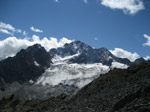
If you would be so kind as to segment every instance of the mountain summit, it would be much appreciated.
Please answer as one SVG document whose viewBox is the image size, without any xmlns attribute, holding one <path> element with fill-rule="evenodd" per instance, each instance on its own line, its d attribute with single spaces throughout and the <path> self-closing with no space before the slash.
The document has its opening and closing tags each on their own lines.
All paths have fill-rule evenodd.
<svg viewBox="0 0 150 112">
<path fill-rule="evenodd" d="M 50 53 L 54 58 L 54 56 L 58 56 L 62 58 L 66 57 L 67 56 L 71 56 L 73 57 L 69 59 L 68 62 L 69 63 L 87 64 L 100 63 L 101 63 L 105 65 L 111 66 L 112 62 L 118 62 L 124 64 L 129 65 L 132 63 L 127 59 L 125 59 L 119 58 L 113 55 L 109 50 L 105 48 L 101 48 L 97 49 L 93 48 L 90 46 L 80 41 L 75 41 L 69 44 L 65 44 L 64 47 L 56 48 L 57 49 L 52 49 L 51 48 Z"/>
</svg>

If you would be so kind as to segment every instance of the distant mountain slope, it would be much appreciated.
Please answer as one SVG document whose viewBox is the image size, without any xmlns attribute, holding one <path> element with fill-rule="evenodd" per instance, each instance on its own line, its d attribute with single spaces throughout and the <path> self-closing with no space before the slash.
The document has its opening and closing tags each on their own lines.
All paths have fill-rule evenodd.
<svg viewBox="0 0 150 112">
<path fill-rule="evenodd" d="M 21 83 L 31 80 L 35 80 L 38 77 L 44 72 L 46 68 L 50 67 L 51 61 L 51 57 L 49 53 L 40 45 L 38 44 L 34 44 L 36 45 L 31 46 L 24 50 L 23 48 L 20 52 L 18 52 L 15 57 L 10 57 L 2 61 L 0 61 L 0 77 L 3 78 L 6 83 L 11 83 L 15 81 L 17 81 Z"/>
<path fill-rule="evenodd" d="M 35 112 L 39 111 L 40 112 L 149 112 L 150 110 L 150 62 L 146 62 L 139 65 L 134 65 L 130 67 L 127 69 L 121 70 L 123 69 L 115 69 L 106 74 L 103 75 L 98 78 L 80 90 L 73 96 L 70 97 L 64 94 L 54 98 L 54 97 L 44 101 L 37 100 L 23 101 L 18 100 L 14 99 L 14 96 L 9 97 L 11 98 L 1 100 L 0 103 L 0 111 L 3 112 L 7 111 L 8 112 L 31 112 L 29 111 Z"/>
</svg>

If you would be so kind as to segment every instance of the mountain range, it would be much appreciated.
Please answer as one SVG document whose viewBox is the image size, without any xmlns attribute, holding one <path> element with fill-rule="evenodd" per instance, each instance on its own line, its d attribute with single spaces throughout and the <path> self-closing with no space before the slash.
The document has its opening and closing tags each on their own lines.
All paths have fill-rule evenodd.
<svg viewBox="0 0 150 112">
<path fill-rule="evenodd" d="M 97 49 L 90 46 L 80 41 L 76 41 L 66 44 L 62 47 L 51 49 L 48 53 L 40 44 L 36 44 L 20 51 L 14 57 L 10 57 L 4 60 L 0 61 L 0 86 L 1 90 L 0 93 L 1 97 L 0 98 L 8 96 L 14 93 L 16 97 L 26 99 L 35 99 L 39 98 L 42 99 L 46 99 L 52 96 L 56 96 L 62 93 L 69 94 L 67 95 L 75 94 L 78 90 L 91 82 L 102 74 L 106 73 L 112 69 L 116 68 L 120 68 L 125 69 L 132 65 L 137 64 L 143 63 L 146 61 L 142 58 L 138 59 L 131 63 L 128 59 L 124 58 L 119 58 L 113 55 L 109 50 L 105 48 L 101 48 Z"/>
<path fill-rule="evenodd" d="M 101 75 L 90 83 L 85 86 L 79 90 L 76 94 L 71 95 L 67 95 L 63 93 L 55 97 L 50 97 L 49 99 L 43 100 L 36 99 L 24 100 L 16 99 L 14 95 L 11 95 L 11 96 L 7 98 L 3 97 L 3 98 L 0 102 L 0 111 L 3 112 L 57 112 L 149 112 L 150 110 L 150 60 L 149 62 L 145 62 L 140 64 L 132 65 L 126 69 L 114 69 L 109 71 L 108 73 Z"/>
</svg>

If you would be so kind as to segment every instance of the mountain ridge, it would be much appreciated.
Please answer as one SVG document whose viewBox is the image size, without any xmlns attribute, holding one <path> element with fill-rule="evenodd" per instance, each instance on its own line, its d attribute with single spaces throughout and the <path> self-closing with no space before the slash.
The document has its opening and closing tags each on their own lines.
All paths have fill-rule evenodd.
<svg viewBox="0 0 150 112">
<path fill-rule="evenodd" d="M 19 50 L 21 51 L 17 53 L 16 56 L 7 58 L 7 59 L 0 61 L 0 73 L 1 73 L 0 77 L 2 77 L 7 83 L 11 83 L 15 81 L 17 81 L 21 83 L 25 81 L 25 82 L 31 80 L 35 80 L 35 78 L 43 73 L 45 68 L 49 67 L 51 62 L 51 58 L 50 56 L 42 46 L 38 44 L 36 44 L 34 45 L 29 47 L 25 50 L 26 49 Z M 39 66 L 35 65 L 38 63 L 39 63 Z"/>
<path fill-rule="evenodd" d="M 0 87 L 2 91 L 0 91 L 1 96 L 7 96 L 14 93 L 18 97 L 22 99 L 27 98 L 32 99 L 41 98 L 43 99 L 58 95 L 65 91 L 66 94 L 73 94 L 81 88 L 91 82 L 99 76 L 106 73 L 110 70 L 116 68 L 120 68 L 124 69 L 129 66 L 134 64 L 127 59 L 122 59 L 115 56 L 108 50 L 106 48 L 102 48 L 96 49 L 80 41 L 76 41 L 66 44 L 62 47 L 55 49 L 51 49 L 48 53 L 40 44 L 36 44 L 27 48 L 28 49 L 23 49 L 19 52 L 14 57 L 10 57 L 4 60 L 0 61 Z M 135 64 L 139 64 L 145 62 L 142 58 L 135 60 Z M 40 97 L 39 91 L 46 91 L 45 94 L 41 93 L 42 96 Z M 22 90 L 26 94 L 22 94 Z M 33 92 L 33 94 L 29 93 Z"/>
<path fill-rule="evenodd" d="M 48 54 L 48 52 L 39 44 L 36 44 L 32 46 L 30 46 L 26 49 L 23 49 L 18 52 L 15 57 L 8 57 L 7 59 L 0 61 L 0 73 L 1 73 L 0 77 L 2 77 L 5 81 L 10 83 L 14 81 L 18 81 L 21 82 L 25 81 L 34 80 L 37 78 L 36 75 L 34 77 L 30 78 L 27 78 L 26 75 L 28 75 L 28 77 L 31 77 L 27 74 L 30 74 L 30 76 L 33 72 L 38 73 L 35 71 L 38 71 L 39 72 L 37 76 L 39 76 L 44 72 L 46 68 L 50 67 L 50 64 L 54 63 L 52 61 L 52 60 L 56 55 L 61 57 L 63 58 L 67 56 L 70 56 L 77 55 L 72 58 L 68 59 L 68 65 L 69 63 L 88 64 L 97 63 L 101 63 L 108 66 L 111 66 L 112 62 L 114 61 L 125 64 L 130 65 L 131 65 L 131 63 L 128 59 L 124 59 L 118 58 L 112 54 L 105 48 L 103 48 L 95 49 L 88 45 L 80 41 L 75 41 L 68 44 L 66 44 L 62 47 L 60 47 L 56 49 L 51 49 Z M 25 78 L 24 80 L 16 76 L 19 74 L 18 76 L 21 76 Z M 25 74 L 21 72 L 29 72 L 25 75 L 22 74 Z M 34 71 L 31 71 L 35 69 L 38 69 Z M 33 67 L 32 70 L 29 68 Z M 78 54 L 78 55 L 75 54 L 79 53 Z M 10 79 L 9 77 L 10 75 Z"/>
<path fill-rule="evenodd" d="M 77 63 L 82 64 L 82 63 L 86 64 L 95 63 L 102 63 L 102 64 L 110 66 L 114 60 L 115 61 L 125 64 L 129 65 L 133 64 L 126 58 L 119 58 L 113 55 L 108 49 L 104 48 L 100 48 L 96 49 L 97 48 L 92 48 L 92 47 L 80 41 L 74 41 L 76 42 L 71 42 L 69 45 L 68 43 L 64 45 L 64 47 L 55 48 L 50 50 L 49 53 L 53 55 L 53 57 L 57 55 L 63 58 L 64 57 L 70 55 L 74 55 L 78 53 L 80 54 L 74 58 L 73 58 L 69 60 L 68 59 L 69 63 Z"/>
</svg>

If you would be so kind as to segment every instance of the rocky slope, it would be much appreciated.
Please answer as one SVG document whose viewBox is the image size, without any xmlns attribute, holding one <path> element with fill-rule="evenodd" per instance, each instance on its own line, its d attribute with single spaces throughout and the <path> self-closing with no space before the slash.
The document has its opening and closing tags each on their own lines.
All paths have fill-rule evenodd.
<svg viewBox="0 0 150 112">
<path fill-rule="evenodd" d="M 123 112 L 134 112 L 132 111 L 139 112 L 148 112 L 150 108 L 149 102 L 150 102 L 149 97 L 150 99 L 150 61 L 146 63 L 132 66 L 126 70 L 116 69 L 100 77 L 82 89 L 74 96 L 68 101 L 66 102 L 70 104 L 62 106 L 65 110 L 63 111 L 68 111 L 71 106 L 71 110 L 75 112 L 81 111 L 92 112 L 90 111 L 112 112 L 116 111 Z M 60 108 L 59 111 L 61 111 Z"/>
<path fill-rule="evenodd" d="M 61 95 L 56 97 L 53 97 L 47 100 L 42 101 L 38 100 L 29 100 L 31 101 L 25 100 L 27 101 L 21 100 L 16 100 L 13 95 L 9 98 L 8 99 L 2 98 L 4 99 L 0 101 L 0 111 L 3 112 L 7 111 L 8 112 L 21 112 L 19 111 L 26 112 L 149 112 L 150 110 L 150 62 L 146 62 L 138 65 L 133 65 L 127 69 L 121 70 L 123 69 L 115 69 L 106 74 L 102 75 L 80 90 L 74 95 L 72 96 L 68 96 L 64 94 Z"/>
</svg>

